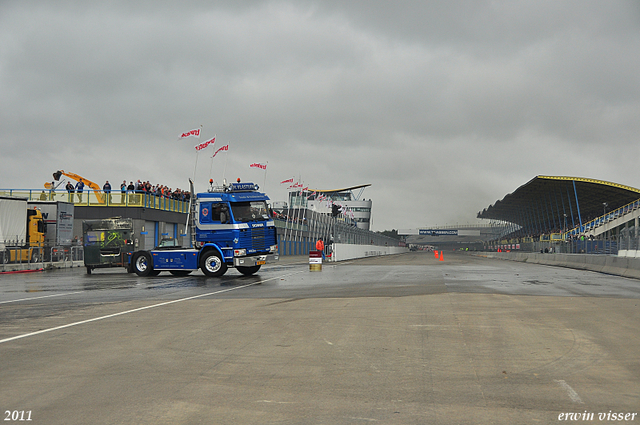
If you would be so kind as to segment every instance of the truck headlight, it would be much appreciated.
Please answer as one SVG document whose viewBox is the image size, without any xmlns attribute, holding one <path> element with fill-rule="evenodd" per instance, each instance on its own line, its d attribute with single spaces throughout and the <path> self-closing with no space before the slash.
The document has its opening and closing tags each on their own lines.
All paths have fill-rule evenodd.
<svg viewBox="0 0 640 425">
<path fill-rule="evenodd" d="M 273 252 L 277 252 L 278 248 L 278 245 L 274 245 L 270 246 L 270 252 L 275 253 Z"/>
<path fill-rule="evenodd" d="M 246 256 L 246 249 L 234 249 L 234 257 L 239 257 Z"/>
</svg>

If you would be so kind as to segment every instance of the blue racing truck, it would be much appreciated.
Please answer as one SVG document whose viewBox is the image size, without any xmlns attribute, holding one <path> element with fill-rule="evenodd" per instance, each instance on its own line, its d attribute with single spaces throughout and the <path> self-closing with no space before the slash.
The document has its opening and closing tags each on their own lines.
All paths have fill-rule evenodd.
<svg viewBox="0 0 640 425">
<path fill-rule="evenodd" d="M 232 183 L 217 187 L 211 186 L 208 192 L 195 195 L 191 181 L 191 201 L 188 220 L 191 238 L 191 247 L 185 248 L 178 245 L 175 239 L 161 241 L 159 246 L 149 251 L 136 251 L 129 254 L 127 269 L 141 276 L 154 276 L 163 271 L 168 271 L 175 275 L 183 276 L 199 269 L 208 277 L 219 277 L 225 274 L 229 267 L 234 267 L 243 275 L 251 275 L 257 272 L 263 264 L 278 261 L 278 251 L 276 227 L 267 203 L 268 196 L 258 191 L 259 187 L 253 183 Z"/>
</svg>

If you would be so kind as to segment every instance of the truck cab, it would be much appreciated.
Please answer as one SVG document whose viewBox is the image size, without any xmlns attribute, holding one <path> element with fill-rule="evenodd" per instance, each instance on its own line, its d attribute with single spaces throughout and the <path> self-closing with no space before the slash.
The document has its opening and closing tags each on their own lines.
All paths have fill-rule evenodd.
<svg viewBox="0 0 640 425">
<path fill-rule="evenodd" d="M 259 192 L 258 186 L 252 183 L 234 183 L 218 187 L 212 187 L 207 193 L 198 193 L 195 197 L 190 214 L 191 247 L 184 248 L 169 244 L 157 247 L 150 251 L 140 251 L 132 254 L 130 262 L 132 270 L 141 276 L 154 275 L 162 271 L 168 271 L 175 275 L 184 275 L 200 268 L 207 277 L 218 277 L 225 274 L 229 267 L 235 267 L 241 274 L 250 275 L 256 273 L 262 265 L 278 260 L 278 251 L 276 227 L 267 204 L 268 198 L 266 194 Z"/>
<path fill-rule="evenodd" d="M 0 249 L 0 260 L 4 263 L 14 262 L 27 263 L 31 262 L 34 263 L 43 261 L 43 255 L 46 226 L 41 211 L 35 208 L 22 210 L 22 215 L 26 210 L 26 231 L 23 235 L 24 239 L 17 236 L 12 240 L 0 240 L 3 243 L 4 249 Z M 21 220 L 20 215 L 18 214 L 16 220 Z M 25 229 L 23 221 L 22 228 Z M 26 200 L 23 205 L 26 207 Z"/>
</svg>

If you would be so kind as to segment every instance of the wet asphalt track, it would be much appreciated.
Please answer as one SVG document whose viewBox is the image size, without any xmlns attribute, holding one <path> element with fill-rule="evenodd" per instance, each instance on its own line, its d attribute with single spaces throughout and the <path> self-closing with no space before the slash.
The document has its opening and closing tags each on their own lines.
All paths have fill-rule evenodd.
<svg viewBox="0 0 640 425">
<path fill-rule="evenodd" d="M 90 276 L 81 269 L 0 276 L 0 407 L 3 412 L 30 412 L 32 423 L 54 424 L 115 423 L 139 424 L 178 423 L 420 423 L 557 423 L 560 413 L 595 413 L 595 424 L 599 413 L 640 413 L 640 281 L 589 272 L 446 253 L 443 262 L 426 253 L 409 254 L 323 265 L 323 272 L 310 272 L 304 257 L 263 268 L 257 276 L 245 277 L 231 269 L 222 279 L 206 278 L 199 272 L 187 277 L 161 276 L 142 278 L 116 270 L 97 270 Z"/>
</svg>

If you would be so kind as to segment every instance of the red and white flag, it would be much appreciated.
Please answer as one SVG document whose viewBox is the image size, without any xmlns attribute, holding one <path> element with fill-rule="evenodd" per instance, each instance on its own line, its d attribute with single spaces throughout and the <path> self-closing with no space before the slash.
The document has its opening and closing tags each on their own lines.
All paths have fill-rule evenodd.
<svg viewBox="0 0 640 425">
<path fill-rule="evenodd" d="M 188 138 L 189 137 L 193 137 L 200 138 L 201 131 L 201 127 L 197 129 L 191 130 L 182 134 L 179 138 L 180 139 Z"/>
<path fill-rule="evenodd" d="M 206 148 L 208 146 L 215 143 L 215 136 L 214 138 L 195 146 L 196 151 L 199 151 Z"/>
<path fill-rule="evenodd" d="M 295 178 L 290 178 L 292 179 L 285 180 L 280 183 L 281 184 L 289 183 L 293 183 L 294 179 Z"/>
<path fill-rule="evenodd" d="M 266 170 L 267 166 L 266 164 L 256 163 L 254 163 L 249 166 L 252 168 L 259 168 L 265 170 Z"/>
<path fill-rule="evenodd" d="M 228 151 L 229 146 L 228 144 L 221 147 L 216 150 L 212 157 L 213 159 L 217 154 L 218 152 L 223 151 Z"/>
</svg>

